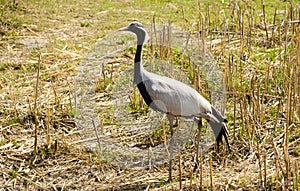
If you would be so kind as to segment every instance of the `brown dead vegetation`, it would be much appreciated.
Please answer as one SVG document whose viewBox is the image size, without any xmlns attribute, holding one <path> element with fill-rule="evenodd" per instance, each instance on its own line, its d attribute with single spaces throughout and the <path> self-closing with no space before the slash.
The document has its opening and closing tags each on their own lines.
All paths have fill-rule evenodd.
<svg viewBox="0 0 300 191">
<path fill-rule="evenodd" d="M 159 168 L 148 170 L 121 169 L 100 159 L 95 153 L 82 144 L 83 140 L 82 131 L 76 127 L 72 109 L 73 89 L 75 70 L 93 44 L 110 30 L 128 24 L 128 20 L 140 18 L 144 21 L 150 21 L 157 5 L 144 12 L 136 12 L 127 19 L 115 10 L 119 6 L 116 2 L 105 6 L 103 2 L 88 1 L 57 3 L 53 9 L 48 1 L 42 2 L 28 1 L 24 3 L 15 1 L 1 2 L 0 38 L 0 190 L 180 190 L 299 190 L 300 115 L 300 43 L 300 5 L 296 2 L 285 2 L 285 6 L 265 4 L 259 5 L 247 1 L 239 2 L 235 1 L 227 2 L 225 8 L 218 3 L 213 3 L 209 6 L 201 5 L 197 18 L 191 14 L 189 9 L 169 3 L 164 7 L 171 7 L 166 14 L 175 14 L 180 18 L 177 24 L 193 32 L 201 30 L 200 36 L 205 38 L 208 47 L 224 71 L 228 97 L 226 115 L 229 121 L 232 152 L 228 154 L 223 148 L 220 154 L 211 149 L 201 157 L 201 163 L 197 172 L 192 175 L 194 147 L 174 159 L 174 169 L 175 181 L 166 185 L 164 181 L 167 176 L 167 165 L 163 165 Z M 110 104 L 109 87 L 106 92 L 100 92 L 98 102 L 104 107 Z M 133 8 L 122 2 L 118 2 L 129 14 Z M 112 125 L 109 120 L 104 120 L 104 126 Z M 93 10 L 97 7 L 103 6 L 105 10 Z M 171 17 L 165 15 L 162 20 Z M 230 18 L 226 12 L 231 12 Z M 147 16 L 141 16 L 147 12 Z"/>
</svg>

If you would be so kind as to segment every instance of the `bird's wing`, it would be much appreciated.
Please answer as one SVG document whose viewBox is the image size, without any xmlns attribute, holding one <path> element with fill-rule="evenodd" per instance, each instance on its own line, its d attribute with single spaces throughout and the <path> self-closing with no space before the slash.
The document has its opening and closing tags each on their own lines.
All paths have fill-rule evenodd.
<svg viewBox="0 0 300 191">
<path fill-rule="evenodd" d="M 143 80 L 145 87 L 152 100 L 152 104 L 159 108 L 159 110 L 177 116 L 183 116 L 190 117 L 201 114 L 205 115 L 211 113 L 212 113 L 210 103 L 204 98 L 195 90 L 189 86 L 183 83 L 173 79 L 157 75 L 152 73 L 148 73 Z"/>
</svg>

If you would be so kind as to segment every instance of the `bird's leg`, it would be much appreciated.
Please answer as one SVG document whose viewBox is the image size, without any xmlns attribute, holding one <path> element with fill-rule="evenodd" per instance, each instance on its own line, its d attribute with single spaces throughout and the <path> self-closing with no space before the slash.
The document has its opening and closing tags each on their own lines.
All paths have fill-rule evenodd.
<svg viewBox="0 0 300 191">
<path fill-rule="evenodd" d="M 200 136 L 202 125 L 202 118 L 199 118 L 197 121 L 196 119 L 198 127 L 197 139 L 197 143 L 196 158 L 196 163 L 193 171 L 195 172 L 199 165 L 199 151 L 200 147 L 199 149 L 200 140 Z"/>
<path fill-rule="evenodd" d="M 174 116 L 173 115 L 169 115 L 168 113 L 167 117 L 170 125 L 171 138 L 170 136 L 169 151 L 170 155 L 168 156 L 170 157 L 169 160 L 169 173 L 168 182 L 172 181 L 172 166 L 173 150 L 174 139 L 173 134 L 174 134 L 173 127 Z"/>
</svg>

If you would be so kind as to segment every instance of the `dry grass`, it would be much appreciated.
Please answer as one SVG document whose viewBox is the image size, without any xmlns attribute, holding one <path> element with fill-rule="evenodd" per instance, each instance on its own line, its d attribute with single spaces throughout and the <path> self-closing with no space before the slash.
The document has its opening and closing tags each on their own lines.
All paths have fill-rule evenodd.
<svg viewBox="0 0 300 191">
<path fill-rule="evenodd" d="M 145 2 L 137 5 L 132 2 L 100 2 L 88 1 L 56 3 L 52 1 L 34 2 L 1 1 L 0 34 L 0 164 L 0 190 L 172 190 L 242 190 L 300 190 L 299 176 L 300 138 L 300 86 L 300 43 L 300 5 L 296 2 L 233 1 L 224 3 L 190 3 L 186 6 L 181 2 L 152 4 Z M 223 148 L 220 154 L 210 150 L 201 157 L 201 164 L 198 173 L 192 173 L 194 148 L 187 149 L 180 157 L 174 157 L 174 174 L 176 181 L 165 185 L 164 180 L 167 176 L 167 166 L 149 170 L 141 170 L 121 169 L 103 161 L 93 152 L 81 144 L 82 140 L 82 131 L 75 126 L 72 101 L 75 70 L 99 36 L 103 37 L 111 30 L 127 24 L 129 20 L 137 19 L 142 22 L 150 23 L 153 15 L 160 15 L 157 20 L 167 20 L 176 16 L 173 23 L 194 33 L 201 31 L 200 37 L 206 41 L 207 47 L 218 61 L 225 74 L 227 101 L 226 115 L 229 122 L 232 152 L 227 154 Z M 104 110 L 109 109 L 111 88 L 98 94 L 98 104 L 103 107 L 99 114 L 103 117 L 103 127 L 114 126 L 113 117 Z M 128 67 L 124 62 L 134 55 L 128 53 L 120 55 L 120 67 Z M 209 95 L 209 90 L 202 90 L 205 94 Z M 122 7 L 122 14 L 118 11 Z"/>
</svg>

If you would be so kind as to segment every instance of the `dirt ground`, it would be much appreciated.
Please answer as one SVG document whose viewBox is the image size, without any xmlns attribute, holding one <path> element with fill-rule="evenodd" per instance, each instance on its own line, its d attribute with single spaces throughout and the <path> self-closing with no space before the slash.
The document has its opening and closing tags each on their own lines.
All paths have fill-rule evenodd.
<svg viewBox="0 0 300 191">
<path fill-rule="evenodd" d="M 300 4 L 296 1 L 227 1 L 223 2 L 153 1 L 77 1 L 33 1 L 1 0 L 0 35 L 0 190 L 300 190 L 299 169 L 300 145 L 300 28 Z M 195 149 L 194 145 L 181 154 L 174 157 L 173 182 L 167 183 L 168 171 L 167 163 L 149 170 L 124 169 L 104 161 L 90 148 L 84 144 L 83 130 L 77 126 L 74 119 L 73 92 L 77 68 L 100 40 L 134 20 L 148 24 L 154 22 L 170 22 L 205 39 L 208 48 L 225 74 L 227 101 L 225 114 L 229 122 L 229 140 L 232 150 L 229 154 L 223 145 L 218 154 L 212 146 L 202 157 L 201 168 L 192 174 Z M 98 114 L 102 117 L 102 126 L 107 127 L 116 125 L 114 117 L 109 114 L 111 102 L 111 87 L 116 79 L 112 78 L 111 84 L 102 86 L 103 79 L 99 79 L 100 86 L 97 96 L 97 105 L 101 106 Z M 132 66 L 125 63 L 133 59 L 133 52 L 126 50 L 118 55 L 119 68 Z M 206 89 L 202 92 L 209 94 Z"/>
</svg>

